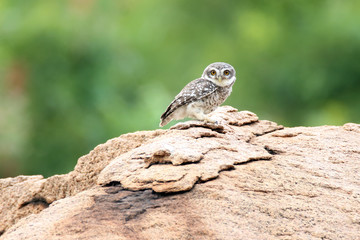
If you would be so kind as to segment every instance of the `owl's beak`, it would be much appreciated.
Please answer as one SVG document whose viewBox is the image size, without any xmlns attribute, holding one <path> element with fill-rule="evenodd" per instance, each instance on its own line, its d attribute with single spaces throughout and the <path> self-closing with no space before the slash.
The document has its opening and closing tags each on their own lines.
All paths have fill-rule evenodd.
<svg viewBox="0 0 360 240">
<path fill-rule="evenodd" d="M 221 84 L 222 79 L 221 75 L 220 77 L 219 75 L 218 80 Z"/>
</svg>

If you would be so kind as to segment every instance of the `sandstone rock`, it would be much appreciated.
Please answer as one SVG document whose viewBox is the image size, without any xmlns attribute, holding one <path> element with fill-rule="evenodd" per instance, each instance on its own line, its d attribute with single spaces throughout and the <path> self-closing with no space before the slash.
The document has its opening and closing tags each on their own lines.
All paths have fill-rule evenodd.
<svg viewBox="0 0 360 240">
<path fill-rule="evenodd" d="M 220 124 L 206 124 L 196 121 L 181 122 L 168 130 L 149 131 L 126 134 L 100 145 L 87 155 L 80 158 L 73 172 L 45 179 L 41 176 L 22 176 L 0 180 L 0 225 L 3 233 L 0 239 L 357 239 L 360 233 L 360 125 L 352 123 L 339 127 L 331 126 L 284 128 L 272 122 L 258 119 L 256 115 L 247 111 L 240 112 L 230 107 L 221 107 L 214 114 Z"/>
<path fill-rule="evenodd" d="M 37 195 L 40 190 L 41 185 L 44 180 L 42 176 L 19 176 L 15 178 L 10 178 L 0 179 L 0 223 L 1 226 L 0 233 L 4 231 L 8 227 L 14 224 L 16 220 L 28 215 L 32 213 L 38 213 L 42 210 L 49 206 L 48 205 L 47 202 L 42 198 Z"/>
<path fill-rule="evenodd" d="M 217 116 L 224 116 L 223 121 L 224 125 L 211 124 L 192 121 L 176 125 L 167 133 L 157 137 L 139 147 L 132 150 L 114 159 L 100 174 L 98 180 L 98 184 L 102 185 L 106 185 L 112 182 L 118 182 L 125 188 L 131 190 L 140 190 L 151 189 L 157 192 L 177 192 L 190 190 L 197 181 L 203 182 L 218 177 L 220 171 L 234 169 L 235 164 L 239 164 L 253 160 L 267 160 L 271 158 L 271 154 L 268 153 L 263 146 L 251 144 L 246 142 L 254 133 L 261 134 L 265 131 L 262 124 L 255 124 L 249 129 L 242 129 L 238 127 L 233 127 L 246 123 L 257 122 L 257 118 L 255 114 L 247 112 L 243 112 L 239 113 L 232 108 L 227 107 L 219 110 L 227 110 L 226 114 L 232 114 L 235 118 L 231 118 L 225 114 L 220 114 Z M 283 127 L 272 124 L 269 131 L 279 129 Z"/>
<path fill-rule="evenodd" d="M 73 195 L 90 188 L 96 185 L 97 178 L 100 171 L 114 158 L 130 150 L 139 146 L 154 137 L 164 132 L 163 130 L 152 131 L 126 134 L 110 140 L 103 144 L 99 145 L 87 155 L 80 158 L 74 170 L 68 174 L 60 175 L 56 175 L 45 179 L 41 176 L 21 176 L 13 178 L 0 179 L 0 199 L 1 203 L 7 203 L 0 205 L 0 233 L 5 232 L 7 229 L 21 218 L 33 213 L 37 213 L 50 204 L 55 201 Z"/>
</svg>

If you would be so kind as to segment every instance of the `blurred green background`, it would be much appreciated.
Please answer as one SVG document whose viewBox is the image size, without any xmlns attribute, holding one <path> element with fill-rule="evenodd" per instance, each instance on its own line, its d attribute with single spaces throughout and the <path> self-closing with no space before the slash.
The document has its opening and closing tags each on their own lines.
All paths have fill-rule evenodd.
<svg viewBox="0 0 360 240">
<path fill-rule="evenodd" d="M 342 125 L 347 122 L 360 122 L 360 1 L 264 1 L 178 0 L 173 1 L 159 0 L 101 0 L 70 0 L 66 1 L 32 0 L 1 0 L 0 8 L 0 177 L 15 176 L 19 174 L 41 174 L 45 176 L 69 172 L 75 166 L 77 159 L 108 139 L 128 132 L 158 129 L 159 117 L 173 98 L 186 83 L 201 76 L 203 69 L 209 64 L 216 61 L 226 61 L 237 69 L 237 80 L 232 94 L 225 103 L 241 110 L 249 110 L 256 113 L 261 119 L 268 119 L 286 126 Z"/>
</svg>

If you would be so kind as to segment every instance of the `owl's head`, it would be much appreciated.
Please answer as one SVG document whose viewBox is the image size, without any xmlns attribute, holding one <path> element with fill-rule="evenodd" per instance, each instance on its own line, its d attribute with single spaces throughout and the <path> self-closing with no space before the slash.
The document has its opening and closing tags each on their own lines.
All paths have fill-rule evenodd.
<svg viewBox="0 0 360 240">
<path fill-rule="evenodd" d="M 236 79 L 235 74 L 236 74 L 235 70 L 230 64 L 222 62 L 215 62 L 206 67 L 203 73 L 202 78 L 206 79 L 213 82 L 214 83 L 219 86 L 223 87 L 231 85 L 235 82 Z"/>
</svg>

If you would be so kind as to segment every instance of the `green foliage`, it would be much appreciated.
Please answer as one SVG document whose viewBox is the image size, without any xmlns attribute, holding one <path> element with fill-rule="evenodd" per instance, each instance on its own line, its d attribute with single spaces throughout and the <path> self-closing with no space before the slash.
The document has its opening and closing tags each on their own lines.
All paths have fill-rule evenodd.
<svg viewBox="0 0 360 240">
<path fill-rule="evenodd" d="M 249 1 L 189 1 L 142 0 L 134 1 L 97 1 L 91 0 L 59 1 L 38 0 L 34 1 L 2 0 L 0 7 L 0 176 L 13 176 L 19 174 L 42 174 L 46 176 L 70 171 L 74 166 L 78 157 L 87 153 L 98 144 L 127 132 L 156 129 L 159 122 L 159 117 L 172 99 L 186 83 L 200 76 L 204 68 L 211 62 L 220 61 L 228 62 L 236 68 L 238 80 L 235 85 L 231 96 L 226 103 L 242 110 L 249 110 L 258 114 L 260 118 L 272 120 L 287 126 L 306 125 L 343 124 L 347 122 L 360 122 L 360 77 L 359 58 L 360 54 L 359 1 Z"/>
</svg>

